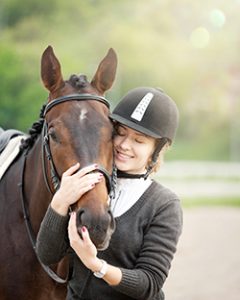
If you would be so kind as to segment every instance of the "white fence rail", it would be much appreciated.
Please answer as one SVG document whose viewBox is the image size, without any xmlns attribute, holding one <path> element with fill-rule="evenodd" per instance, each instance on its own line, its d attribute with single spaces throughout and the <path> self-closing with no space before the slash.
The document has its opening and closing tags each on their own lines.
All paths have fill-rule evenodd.
<svg viewBox="0 0 240 300">
<path fill-rule="evenodd" d="M 240 163 L 227 162 L 185 161 L 176 161 L 172 162 L 167 162 L 163 164 L 160 170 L 156 175 L 157 180 L 177 193 L 181 197 L 240 197 Z"/>
</svg>

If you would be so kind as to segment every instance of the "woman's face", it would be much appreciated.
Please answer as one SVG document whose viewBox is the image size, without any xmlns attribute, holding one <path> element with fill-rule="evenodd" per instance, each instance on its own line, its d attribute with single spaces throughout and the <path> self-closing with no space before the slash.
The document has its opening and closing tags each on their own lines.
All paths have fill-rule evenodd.
<svg viewBox="0 0 240 300">
<path fill-rule="evenodd" d="M 145 172 L 148 164 L 149 159 L 153 153 L 155 148 L 155 139 L 149 136 L 145 135 L 126 126 L 120 124 L 117 128 L 116 133 L 114 137 L 114 145 L 115 159 L 116 167 L 120 170 L 126 172 L 130 174 L 141 174 Z"/>
</svg>

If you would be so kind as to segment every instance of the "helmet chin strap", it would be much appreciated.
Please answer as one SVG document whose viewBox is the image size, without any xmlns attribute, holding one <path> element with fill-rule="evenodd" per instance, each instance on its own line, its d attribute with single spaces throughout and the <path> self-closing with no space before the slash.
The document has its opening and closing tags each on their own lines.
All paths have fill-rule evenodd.
<svg viewBox="0 0 240 300">
<path fill-rule="evenodd" d="M 145 174 L 130 174 L 120 170 L 117 170 L 117 178 L 123 178 L 134 179 L 138 179 L 144 177 Z"/>
<path fill-rule="evenodd" d="M 166 138 L 161 138 L 158 143 L 152 155 L 152 159 L 150 164 L 147 169 L 146 173 L 140 174 L 130 174 L 126 172 L 118 170 L 117 171 L 117 177 L 120 178 L 136 179 L 143 178 L 146 180 L 155 165 L 156 165 L 158 157 L 160 152 L 164 146 L 168 141 L 168 139 Z"/>
</svg>

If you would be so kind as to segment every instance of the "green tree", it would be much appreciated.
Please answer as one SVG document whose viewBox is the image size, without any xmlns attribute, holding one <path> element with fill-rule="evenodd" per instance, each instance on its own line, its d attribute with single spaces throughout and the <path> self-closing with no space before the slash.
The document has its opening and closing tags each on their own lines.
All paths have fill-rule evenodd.
<svg viewBox="0 0 240 300">
<path fill-rule="evenodd" d="M 1 3 L 1 25 L 4 27 L 12 27 L 16 25 L 23 19 L 33 16 L 39 16 L 39 15 L 46 18 L 54 9 L 56 5 L 57 0 L 40 1 L 36 0 L 2 0 Z"/>
<path fill-rule="evenodd" d="M 16 53 L 11 47 L 4 46 L 6 47 L 0 46 L 0 76 L 1 80 L 0 85 L 0 126 L 6 129 L 11 128 L 16 128 L 26 130 L 31 124 L 32 120 L 38 116 L 38 112 L 40 108 L 41 99 L 43 99 L 44 91 L 40 83 L 36 82 L 26 71 L 24 64 Z"/>
</svg>

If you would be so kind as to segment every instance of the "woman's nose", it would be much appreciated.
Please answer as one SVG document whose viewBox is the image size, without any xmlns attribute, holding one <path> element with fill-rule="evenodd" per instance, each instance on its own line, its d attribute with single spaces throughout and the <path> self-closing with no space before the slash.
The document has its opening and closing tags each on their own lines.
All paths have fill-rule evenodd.
<svg viewBox="0 0 240 300">
<path fill-rule="evenodd" d="M 125 138 L 122 138 L 119 144 L 119 147 L 122 149 L 126 150 L 130 149 L 130 143 L 131 145 L 129 138 L 127 137 L 123 137 Z"/>
</svg>

